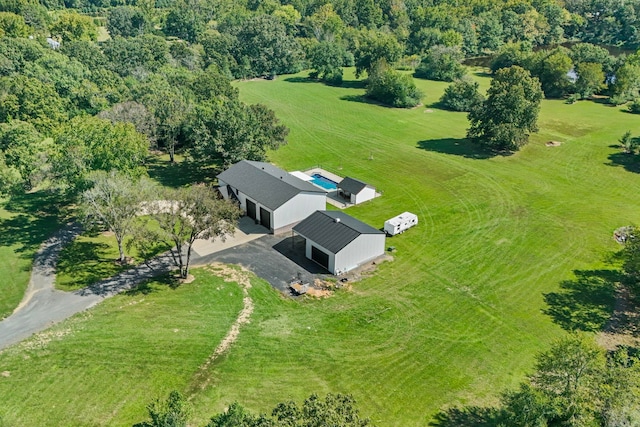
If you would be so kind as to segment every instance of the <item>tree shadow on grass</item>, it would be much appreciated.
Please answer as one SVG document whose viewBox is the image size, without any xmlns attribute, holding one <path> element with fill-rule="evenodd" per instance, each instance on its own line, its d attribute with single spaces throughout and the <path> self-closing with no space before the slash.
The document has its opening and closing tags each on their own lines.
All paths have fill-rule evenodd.
<svg viewBox="0 0 640 427">
<path fill-rule="evenodd" d="M 374 105 L 387 108 L 397 108 L 372 99 L 368 98 L 364 95 L 344 95 L 338 99 L 351 102 L 355 102 L 367 104 Z"/>
<path fill-rule="evenodd" d="M 10 214 L 7 218 L 0 218 L 0 246 L 12 246 L 17 245 L 16 252 L 21 253 L 29 253 L 27 257 L 31 257 L 30 252 L 34 251 L 48 238 L 68 220 L 69 213 L 67 200 L 58 193 L 43 192 L 30 193 L 13 195 L 3 206 Z"/>
<path fill-rule="evenodd" d="M 316 79 L 313 79 L 309 77 L 296 76 L 294 77 L 288 77 L 283 80 L 290 83 L 316 83 L 320 82 Z"/>
<path fill-rule="evenodd" d="M 620 107 L 609 102 L 609 97 L 598 97 L 594 96 L 590 98 L 589 97 L 589 101 L 609 107 Z"/>
<path fill-rule="evenodd" d="M 561 291 L 544 294 L 544 298 L 549 307 L 542 311 L 551 317 L 559 326 L 568 331 L 585 331 L 592 332 L 603 331 L 610 323 L 615 313 L 616 297 L 616 290 L 624 278 L 622 272 L 615 270 L 592 270 L 588 271 L 574 271 L 576 278 L 572 280 L 567 280 L 560 283 Z"/>
<path fill-rule="evenodd" d="M 621 152 L 617 152 L 609 155 L 608 157 L 609 161 L 606 165 L 617 167 L 622 167 L 629 172 L 640 173 L 640 161 L 639 156 L 633 154 Z M 619 148 L 619 146 L 615 145 L 609 147 L 615 148 Z"/>
<path fill-rule="evenodd" d="M 424 150 L 447 154 L 460 156 L 472 159 L 487 159 L 501 155 L 505 156 L 511 153 L 499 153 L 485 148 L 473 143 L 467 139 L 444 138 L 442 139 L 435 139 L 419 141 L 417 147 Z"/>
<path fill-rule="evenodd" d="M 210 182 L 214 180 L 219 170 L 216 166 L 204 166 L 197 163 L 185 160 L 180 162 L 171 163 L 158 157 L 152 157 L 147 162 L 148 173 L 151 179 L 156 181 L 163 186 L 176 188 L 198 182 Z"/>
<path fill-rule="evenodd" d="M 499 412 L 494 408 L 479 407 L 475 406 L 460 408 L 452 408 L 441 412 L 437 414 L 429 425 L 435 427 L 496 427 L 500 425 Z"/>
<path fill-rule="evenodd" d="M 340 87 L 344 88 L 353 89 L 365 89 L 368 82 L 364 79 L 360 80 L 343 80 L 340 86 Z"/>
<path fill-rule="evenodd" d="M 340 85 L 335 85 L 329 84 L 320 80 L 307 77 L 296 76 L 294 77 L 288 77 L 283 80 L 290 83 L 315 83 L 322 84 L 333 87 L 339 87 L 349 89 L 366 89 L 366 80 L 343 80 Z"/>
<path fill-rule="evenodd" d="M 101 280 L 112 276 L 123 270 L 131 266 L 118 264 L 109 252 L 111 248 L 107 244 L 100 242 L 96 242 L 78 241 L 76 240 L 62 250 L 56 268 L 56 274 L 60 276 L 64 275 L 72 279 L 63 283 L 58 283 L 59 286 L 66 289 L 79 289 L 93 284 Z"/>
<path fill-rule="evenodd" d="M 148 295 L 158 291 L 166 287 L 174 290 L 180 287 L 180 281 L 174 273 L 165 273 L 150 280 L 146 280 L 134 287 L 122 293 L 124 295 L 129 296 Z"/>
</svg>

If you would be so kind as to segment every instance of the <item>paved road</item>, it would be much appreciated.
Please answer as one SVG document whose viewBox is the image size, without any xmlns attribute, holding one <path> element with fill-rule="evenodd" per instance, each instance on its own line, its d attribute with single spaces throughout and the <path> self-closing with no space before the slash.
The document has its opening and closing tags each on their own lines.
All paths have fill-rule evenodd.
<svg viewBox="0 0 640 427">
<path fill-rule="evenodd" d="M 0 322 L 0 350 L 19 342 L 36 332 L 42 331 L 52 325 L 92 306 L 106 298 L 124 290 L 130 289 L 141 281 L 175 268 L 170 256 L 163 255 L 150 262 L 125 271 L 109 279 L 99 282 L 92 286 L 75 292 L 65 292 L 54 289 L 55 268 L 60 250 L 80 233 L 81 227 L 77 224 L 71 224 L 59 231 L 45 242 L 35 256 L 29 285 L 22 301 L 10 316 Z"/>
</svg>

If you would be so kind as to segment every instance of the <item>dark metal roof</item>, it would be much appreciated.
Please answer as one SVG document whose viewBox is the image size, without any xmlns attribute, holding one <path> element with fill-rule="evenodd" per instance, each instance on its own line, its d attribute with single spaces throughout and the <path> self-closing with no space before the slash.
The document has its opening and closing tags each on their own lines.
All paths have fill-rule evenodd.
<svg viewBox="0 0 640 427">
<path fill-rule="evenodd" d="M 349 177 L 345 177 L 338 185 L 338 189 L 339 188 L 349 193 L 357 194 L 365 188 L 367 184 L 361 181 L 354 178 Z"/>
<path fill-rule="evenodd" d="M 257 202 L 272 210 L 276 209 L 301 192 L 312 192 L 325 194 L 325 191 L 308 182 L 304 181 L 269 163 L 243 160 L 233 165 L 228 169 L 218 175 L 218 179 L 242 192 Z"/>
<path fill-rule="evenodd" d="M 362 234 L 384 234 L 383 232 L 372 227 L 367 224 L 339 211 L 317 211 L 292 228 L 295 232 L 325 248 L 335 254 L 348 245 L 349 243 Z"/>
</svg>

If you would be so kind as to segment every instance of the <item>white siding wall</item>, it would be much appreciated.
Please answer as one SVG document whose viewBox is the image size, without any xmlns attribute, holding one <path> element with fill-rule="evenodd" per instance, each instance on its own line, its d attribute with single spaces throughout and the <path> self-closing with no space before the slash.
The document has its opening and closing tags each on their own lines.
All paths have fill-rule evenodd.
<svg viewBox="0 0 640 427">
<path fill-rule="evenodd" d="M 301 221 L 317 210 L 326 210 L 326 193 L 306 193 L 302 192 L 297 195 L 274 211 L 272 228 L 276 230 Z"/>
<path fill-rule="evenodd" d="M 347 272 L 359 266 L 384 254 L 385 248 L 385 234 L 362 234 L 335 255 L 335 259 L 331 271 L 335 274 Z"/>
<path fill-rule="evenodd" d="M 328 250 L 312 241 L 308 239 L 305 239 L 305 254 L 308 259 L 312 259 L 312 245 L 316 247 L 329 255 L 328 265 L 328 269 L 331 273 L 335 274 L 335 255 Z"/>
<path fill-rule="evenodd" d="M 229 199 L 228 189 L 227 188 L 227 184 L 220 180 L 219 181 L 219 189 L 224 199 L 227 200 Z"/>
<path fill-rule="evenodd" d="M 363 203 L 364 202 L 372 199 L 375 198 L 375 189 L 370 187 L 365 187 L 365 188 L 361 190 L 358 194 L 354 195 L 352 194 L 351 198 L 351 202 L 355 204 Z"/>
<path fill-rule="evenodd" d="M 272 213 L 271 216 L 272 221 L 271 225 L 272 229 L 275 229 L 273 222 L 273 214 L 270 209 L 251 198 L 246 196 L 245 194 L 237 190 L 236 190 L 240 204 L 240 208 L 246 213 L 246 200 L 248 199 L 252 201 L 256 204 L 256 216 L 259 221 L 260 219 L 260 208 L 263 208 Z"/>
</svg>

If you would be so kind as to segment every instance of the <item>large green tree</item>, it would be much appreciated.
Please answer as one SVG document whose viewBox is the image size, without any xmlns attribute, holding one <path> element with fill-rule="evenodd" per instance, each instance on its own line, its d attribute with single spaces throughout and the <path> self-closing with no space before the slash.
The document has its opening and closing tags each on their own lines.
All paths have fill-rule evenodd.
<svg viewBox="0 0 640 427">
<path fill-rule="evenodd" d="M 14 13 L 1 11 L 0 14 L 0 36 L 4 36 L 16 38 L 19 37 L 27 37 L 31 30 L 25 22 L 23 17 Z"/>
<path fill-rule="evenodd" d="M 321 80 L 331 84 L 338 85 L 342 83 L 343 70 L 342 68 L 345 64 L 345 60 L 349 55 L 345 48 L 339 43 L 323 41 L 313 46 L 309 54 L 310 62 L 316 76 Z"/>
<path fill-rule="evenodd" d="M 369 76 L 365 95 L 369 98 L 376 100 L 384 104 L 395 107 L 404 108 L 414 107 L 420 103 L 423 94 L 417 88 L 411 76 L 407 74 L 403 74 L 387 66 L 384 61 L 380 61 L 369 73 Z"/>
<path fill-rule="evenodd" d="M 556 49 L 550 52 L 541 52 L 537 55 L 531 57 L 532 64 L 528 67 L 532 74 L 540 80 L 541 86 L 545 96 L 556 98 L 561 97 L 570 91 L 571 83 L 568 76 L 569 71 L 572 69 L 572 60 L 564 49 Z"/>
<path fill-rule="evenodd" d="M 640 422 L 640 407 L 638 398 L 640 374 L 637 357 L 632 355 L 624 348 L 607 354 L 590 339 L 579 336 L 571 336 L 554 343 L 550 350 L 539 355 L 535 371 L 521 387 L 516 391 L 506 393 L 503 398 L 504 425 L 517 427 L 552 426 L 580 427 L 597 426 L 635 426 Z"/>
<path fill-rule="evenodd" d="M 32 124 L 17 120 L 6 123 L 0 124 L 0 152 L 3 156 L 5 167 L 13 170 L 11 172 L 4 171 L 14 177 L 12 181 L 14 186 L 19 186 L 25 189 L 30 190 L 41 182 L 45 177 L 50 166 L 49 159 L 52 149 L 51 145 L 35 128 Z"/>
<path fill-rule="evenodd" d="M 105 228 L 113 233 L 116 240 L 119 252 L 118 262 L 126 263 L 124 247 L 124 239 L 133 231 L 136 217 L 139 213 L 141 208 L 140 204 L 150 195 L 151 182 L 141 178 L 135 179 L 114 170 L 108 173 L 103 171 L 94 172 L 89 179 L 91 187 L 83 192 L 81 196 L 81 208 L 84 214 L 85 223 L 92 225 L 98 225 Z"/>
<path fill-rule="evenodd" d="M 97 28 L 91 17 L 74 13 L 64 13 L 59 18 L 50 28 L 51 34 L 64 42 L 74 40 L 78 40 L 97 41 Z"/>
<path fill-rule="evenodd" d="M 578 77 L 575 83 L 575 91 L 583 98 L 587 98 L 598 92 L 605 87 L 604 81 L 605 79 L 605 75 L 603 71 L 602 64 L 590 62 L 580 63 L 576 64 L 575 69 Z"/>
<path fill-rule="evenodd" d="M 284 25 L 278 18 L 268 15 L 259 15 L 242 22 L 236 34 L 237 40 L 233 47 L 232 52 L 238 67 L 235 73 L 237 77 L 252 77 L 295 72 L 301 68 L 302 51 L 297 41 L 292 36 L 288 34 Z"/>
<path fill-rule="evenodd" d="M 465 69 L 462 65 L 463 55 L 459 48 L 439 45 L 430 48 L 426 56 L 425 56 L 416 70 L 415 75 L 416 77 L 440 81 L 453 81 L 462 78 L 465 73 Z"/>
<path fill-rule="evenodd" d="M 27 77 L 23 75 L 13 76 L 0 78 L 0 122 L 5 122 L 16 119 L 29 122 L 35 126 L 38 131 L 48 134 L 60 123 L 68 118 L 68 101 L 60 97 L 52 84 L 46 84 L 35 78 Z"/>
<path fill-rule="evenodd" d="M 273 111 L 261 104 L 247 105 L 236 99 L 218 98 L 198 105 L 190 115 L 189 124 L 192 156 L 199 161 L 207 163 L 219 162 L 225 167 L 244 159 L 259 161 L 265 160 L 267 149 L 276 149 L 285 143 L 288 130 L 284 125 L 280 124 Z"/>
<path fill-rule="evenodd" d="M 137 36 L 149 31 L 152 27 L 152 26 L 147 17 L 141 9 L 131 6 L 119 6 L 111 9 L 109 12 L 107 20 L 107 29 L 111 37 L 121 36 L 122 37 L 132 37 Z"/>
<path fill-rule="evenodd" d="M 487 93 L 487 99 L 469 112 L 470 127 L 467 133 L 467 137 L 494 150 L 509 151 L 517 150 L 527 142 L 529 132 L 537 132 L 537 119 L 543 94 L 538 79 L 532 77 L 528 71 L 518 66 L 498 70 L 492 80 L 491 85 Z"/>
<path fill-rule="evenodd" d="M 119 171 L 128 176 L 136 178 L 144 174 L 143 162 L 148 154 L 149 142 L 145 136 L 136 131 L 134 125 L 129 123 L 115 123 L 94 117 L 76 117 L 67 123 L 55 138 L 56 154 L 53 163 L 55 173 L 66 187 L 72 191 L 84 191 L 90 184 L 89 180 L 91 172 L 99 170 L 108 172 L 113 171 Z"/>
<path fill-rule="evenodd" d="M 369 72 L 378 61 L 383 60 L 388 64 L 393 64 L 399 60 L 402 54 L 402 48 L 395 36 L 393 34 L 372 30 L 367 30 L 359 33 L 357 40 L 357 47 L 354 53 L 356 69 L 356 76 L 359 77 L 365 72 Z"/>
<path fill-rule="evenodd" d="M 456 81 L 446 88 L 442 96 L 439 101 L 442 106 L 450 110 L 454 111 L 469 112 L 484 101 L 484 97 L 479 93 L 479 83 L 468 77 Z"/>
<path fill-rule="evenodd" d="M 169 36 L 177 37 L 192 43 L 196 41 L 199 35 L 203 33 L 206 27 L 206 17 L 203 13 L 198 1 L 186 1 L 182 0 L 176 2 L 169 12 L 165 20 L 164 33 Z"/>
<path fill-rule="evenodd" d="M 231 202 L 218 198 L 215 192 L 206 186 L 198 185 L 184 188 L 166 190 L 161 200 L 150 206 L 153 217 L 158 221 L 160 232 L 160 238 L 172 246 L 171 252 L 181 278 L 186 279 L 189 274 L 193 243 L 198 239 L 225 239 L 227 235 L 233 234 L 240 212 L 236 205 Z"/>
</svg>

